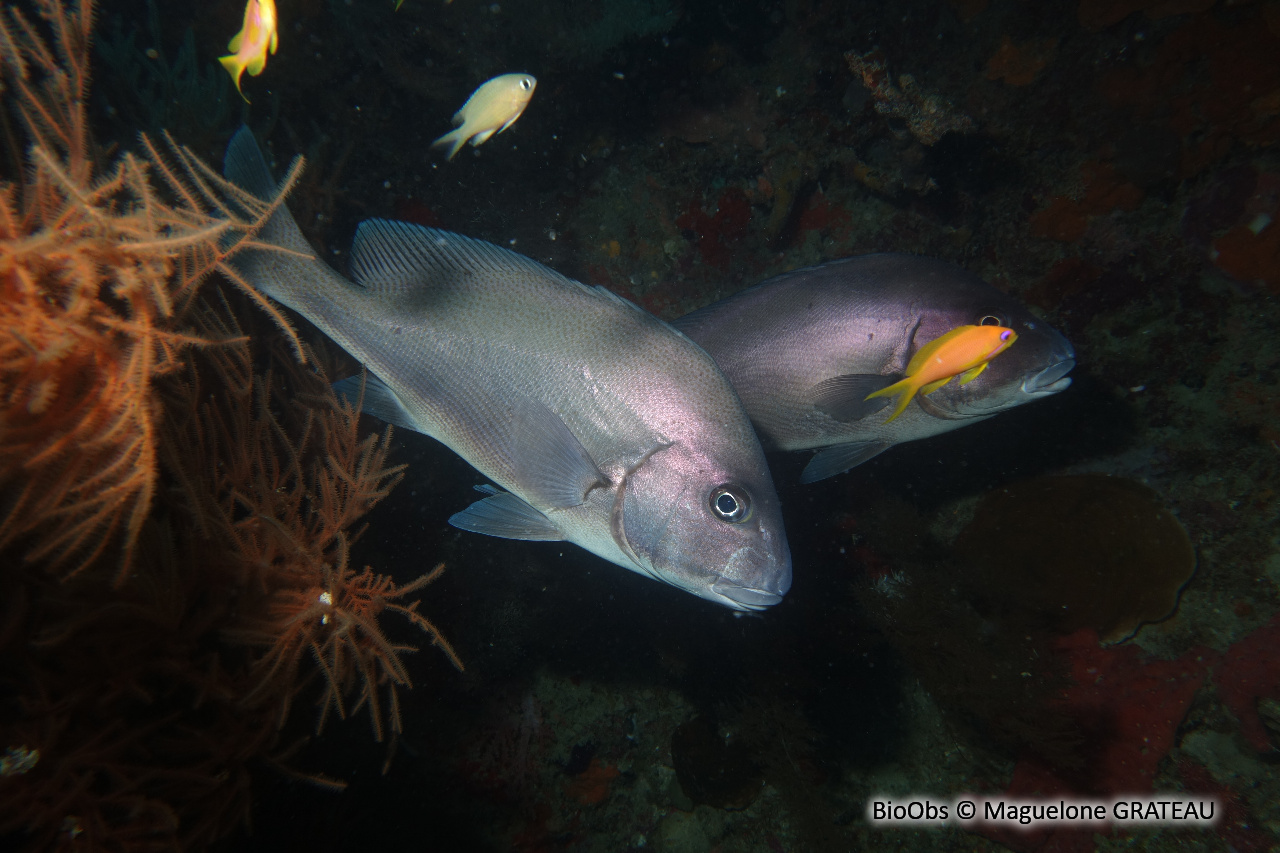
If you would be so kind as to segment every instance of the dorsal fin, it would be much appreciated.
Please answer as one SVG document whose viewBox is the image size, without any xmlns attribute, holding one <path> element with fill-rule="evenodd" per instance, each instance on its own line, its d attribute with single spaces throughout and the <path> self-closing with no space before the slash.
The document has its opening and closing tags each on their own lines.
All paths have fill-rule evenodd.
<svg viewBox="0 0 1280 853">
<path fill-rule="evenodd" d="M 349 273 L 355 281 L 375 293 L 396 294 L 426 286 L 448 286 L 481 275 L 505 277 L 517 272 L 593 292 L 593 290 L 531 259 L 490 243 L 449 232 L 394 220 L 370 219 L 359 224 L 353 243 Z"/>
</svg>

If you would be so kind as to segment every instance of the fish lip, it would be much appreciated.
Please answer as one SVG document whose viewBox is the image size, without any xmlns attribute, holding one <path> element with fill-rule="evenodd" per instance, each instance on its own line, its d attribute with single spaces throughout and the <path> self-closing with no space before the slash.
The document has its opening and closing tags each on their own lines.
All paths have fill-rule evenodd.
<svg viewBox="0 0 1280 853">
<path fill-rule="evenodd" d="M 1024 391 L 1029 394 L 1050 394 L 1057 393 L 1069 387 L 1072 381 L 1067 375 L 1074 368 L 1076 363 L 1074 357 L 1067 356 L 1063 358 L 1024 381 Z"/>
<path fill-rule="evenodd" d="M 767 558 L 763 575 L 749 574 L 745 576 L 763 582 L 761 587 L 748 586 L 732 579 L 736 575 L 734 570 L 741 561 L 750 565 L 760 557 L 760 551 L 751 547 L 743 547 L 733 554 L 725 565 L 725 574 L 719 574 L 707 590 L 710 597 L 722 604 L 735 610 L 754 611 L 763 610 L 780 602 L 791 585 L 792 575 L 789 555 L 780 559 L 777 554 Z"/>
<path fill-rule="evenodd" d="M 783 596 L 778 593 L 756 588 L 742 586 L 724 578 L 720 578 L 710 586 L 710 591 L 717 596 L 718 601 L 726 606 L 736 610 L 747 611 L 760 611 L 777 604 L 782 601 Z"/>
</svg>

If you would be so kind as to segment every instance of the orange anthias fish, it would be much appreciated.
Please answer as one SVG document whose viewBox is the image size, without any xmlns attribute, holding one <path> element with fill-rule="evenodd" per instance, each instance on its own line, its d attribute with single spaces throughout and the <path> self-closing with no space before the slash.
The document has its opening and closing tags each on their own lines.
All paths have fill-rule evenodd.
<svg viewBox="0 0 1280 853">
<path fill-rule="evenodd" d="M 961 385 L 970 382 L 984 371 L 991 360 L 1010 346 L 1017 338 L 1017 334 L 1010 328 L 990 325 L 962 325 L 944 334 L 922 347 L 909 362 L 904 379 L 869 395 L 865 399 L 878 397 L 899 396 L 896 407 L 885 423 L 898 417 L 917 393 L 927 395 L 938 389 L 959 374 Z"/>
<path fill-rule="evenodd" d="M 247 70 L 251 76 L 258 76 L 265 67 L 268 53 L 275 54 L 278 45 L 277 16 L 274 0 L 248 0 L 245 10 L 243 28 L 229 42 L 230 55 L 220 57 L 219 61 L 231 75 L 238 92 L 248 102 L 241 89 L 241 76 Z"/>
</svg>

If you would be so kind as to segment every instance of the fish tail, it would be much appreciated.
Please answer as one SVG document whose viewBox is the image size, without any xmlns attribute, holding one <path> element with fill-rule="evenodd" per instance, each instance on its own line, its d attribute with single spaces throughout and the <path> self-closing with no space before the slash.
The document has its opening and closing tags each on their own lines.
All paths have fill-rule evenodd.
<svg viewBox="0 0 1280 853">
<path fill-rule="evenodd" d="M 432 150 L 439 150 L 448 147 L 447 160 L 451 161 L 466 142 L 466 138 L 463 134 L 463 127 L 459 127 L 434 141 L 430 146 Z"/>
<path fill-rule="evenodd" d="M 231 262 L 234 269 L 249 284 L 284 304 L 294 306 L 300 295 L 308 289 L 308 278 L 314 279 L 314 265 L 324 266 L 316 257 L 285 204 L 280 203 L 272 215 L 260 228 L 254 241 L 284 250 L 258 249 L 245 249 L 235 254 Z M 258 200 L 267 201 L 276 199 L 281 190 L 274 178 L 252 133 L 247 126 L 242 126 L 229 143 L 224 162 L 225 177 Z"/>
<path fill-rule="evenodd" d="M 237 54 L 232 54 L 226 56 L 220 57 L 219 61 L 232 78 L 238 93 L 248 103 L 250 102 L 244 94 L 241 88 L 241 77 L 246 67 Z"/>
<path fill-rule="evenodd" d="M 867 395 L 866 400 L 878 397 L 887 397 L 894 396 L 898 398 L 894 409 L 884 423 L 890 422 L 897 418 L 906 408 L 917 392 L 918 388 L 912 377 L 908 376 L 900 381 Z"/>
</svg>

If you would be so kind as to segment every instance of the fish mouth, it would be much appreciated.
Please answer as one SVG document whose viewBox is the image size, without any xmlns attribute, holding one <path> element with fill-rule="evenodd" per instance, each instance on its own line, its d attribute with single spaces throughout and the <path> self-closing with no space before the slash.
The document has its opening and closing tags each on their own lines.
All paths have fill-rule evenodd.
<svg viewBox="0 0 1280 853">
<path fill-rule="evenodd" d="M 759 611 L 778 604 L 791 586 L 791 571 L 790 560 L 768 559 L 763 573 L 738 574 L 733 570 L 742 562 L 748 567 L 759 557 L 759 552 L 748 546 L 738 550 L 729 560 L 724 574 L 719 575 L 709 587 L 710 596 L 721 604 L 736 610 Z M 730 578 L 744 576 L 762 582 L 760 587 L 746 585 Z"/>
<path fill-rule="evenodd" d="M 745 611 L 758 611 L 766 609 L 781 602 L 783 595 L 766 590 L 738 585 L 724 578 L 720 578 L 710 587 L 710 591 L 716 596 L 719 603 L 736 610 Z"/>
<path fill-rule="evenodd" d="M 1057 362 L 1024 381 L 1023 389 L 1026 393 L 1040 395 L 1057 393 L 1068 388 L 1072 381 L 1067 375 L 1075 366 L 1075 359 L 1070 356 Z"/>
</svg>

